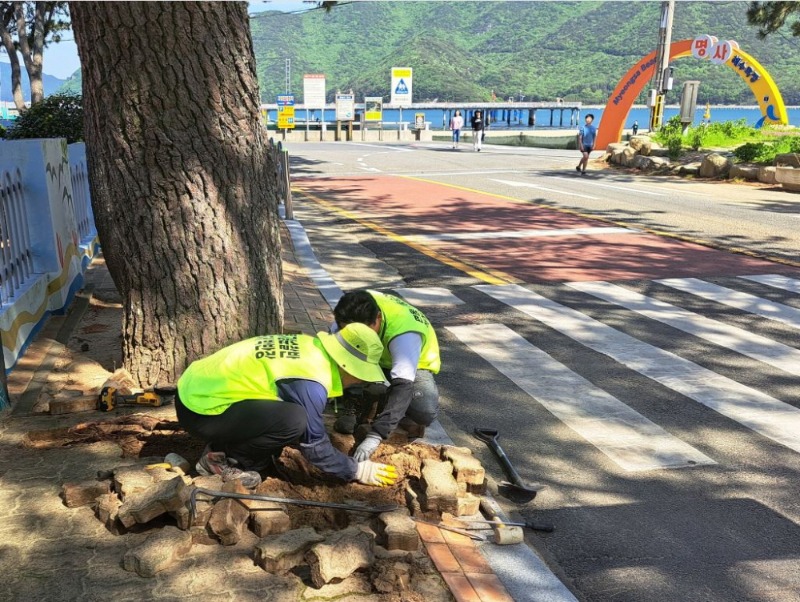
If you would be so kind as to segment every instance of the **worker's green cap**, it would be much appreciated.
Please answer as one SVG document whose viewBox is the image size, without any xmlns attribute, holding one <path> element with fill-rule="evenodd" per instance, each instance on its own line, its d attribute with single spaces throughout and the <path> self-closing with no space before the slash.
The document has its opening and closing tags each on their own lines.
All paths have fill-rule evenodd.
<svg viewBox="0 0 800 602">
<path fill-rule="evenodd" d="M 327 352 L 343 370 L 356 378 L 366 382 L 385 382 L 384 374 L 378 363 L 383 352 L 383 345 L 374 330 L 362 323 L 350 323 L 334 334 L 319 332 L 318 336 Z"/>
</svg>

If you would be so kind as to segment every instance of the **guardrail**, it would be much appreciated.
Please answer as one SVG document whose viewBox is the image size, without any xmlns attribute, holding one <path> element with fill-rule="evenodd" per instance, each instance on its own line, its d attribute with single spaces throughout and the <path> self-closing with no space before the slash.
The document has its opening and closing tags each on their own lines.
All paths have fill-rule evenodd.
<svg viewBox="0 0 800 602">
<path fill-rule="evenodd" d="M 33 262 L 28 224 L 28 219 L 21 172 L 18 168 L 12 172 L 4 171 L 0 173 L 0 303 L 7 303 L 33 273 Z"/>
<path fill-rule="evenodd" d="M 285 219 L 293 219 L 293 214 L 292 195 L 290 181 L 290 176 L 289 153 L 283 149 L 282 143 L 280 141 L 276 144 L 272 138 L 269 138 L 269 145 L 270 153 L 273 161 L 276 166 L 277 174 L 278 193 L 279 201 L 285 205 Z"/>
</svg>

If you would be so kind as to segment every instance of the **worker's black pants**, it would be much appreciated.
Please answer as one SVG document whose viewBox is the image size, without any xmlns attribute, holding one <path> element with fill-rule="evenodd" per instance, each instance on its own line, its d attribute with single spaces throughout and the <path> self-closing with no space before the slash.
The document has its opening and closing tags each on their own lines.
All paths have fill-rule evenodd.
<svg viewBox="0 0 800 602">
<path fill-rule="evenodd" d="M 306 430 L 307 416 L 305 409 L 297 404 L 287 402 L 249 399 L 234 403 L 222 413 L 217 415 L 201 415 L 185 407 L 176 395 L 175 405 L 179 423 L 191 434 L 208 442 L 212 450 L 224 452 L 228 458 L 235 459 L 243 470 L 264 471 L 272 465 L 272 459 L 278 457 L 285 446 L 296 443 Z"/>
</svg>

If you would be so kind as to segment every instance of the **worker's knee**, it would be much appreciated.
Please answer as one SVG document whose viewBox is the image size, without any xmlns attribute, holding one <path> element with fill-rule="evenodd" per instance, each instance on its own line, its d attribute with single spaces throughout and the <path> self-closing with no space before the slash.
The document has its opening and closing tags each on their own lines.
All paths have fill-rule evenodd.
<svg viewBox="0 0 800 602">
<path fill-rule="evenodd" d="M 427 426 L 431 424 L 438 417 L 439 396 L 438 389 L 431 372 L 423 370 L 418 370 L 413 386 L 412 400 L 407 411 L 406 415 L 417 423 Z"/>
</svg>

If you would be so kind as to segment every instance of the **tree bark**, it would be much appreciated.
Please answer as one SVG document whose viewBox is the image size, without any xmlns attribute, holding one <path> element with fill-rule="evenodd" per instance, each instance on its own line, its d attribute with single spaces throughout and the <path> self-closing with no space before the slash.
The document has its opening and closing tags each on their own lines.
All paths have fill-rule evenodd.
<svg viewBox="0 0 800 602">
<path fill-rule="evenodd" d="M 23 112 L 26 108 L 21 83 L 21 67 L 19 61 L 19 57 L 10 31 L 7 26 L 14 18 L 14 4 L 7 6 L 7 13 L 0 16 L 0 38 L 7 53 L 9 60 L 11 71 L 11 85 L 14 103 L 18 111 Z"/>
<path fill-rule="evenodd" d="M 74 32 L 82 67 L 86 138 L 92 201 L 96 223 L 107 264 L 124 301 L 123 348 L 124 365 L 142 385 L 175 381 L 189 362 L 234 341 L 258 334 L 280 332 L 283 318 L 281 258 L 277 211 L 276 174 L 259 121 L 259 96 L 246 2 L 75 2 L 70 4 Z"/>
</svg>

